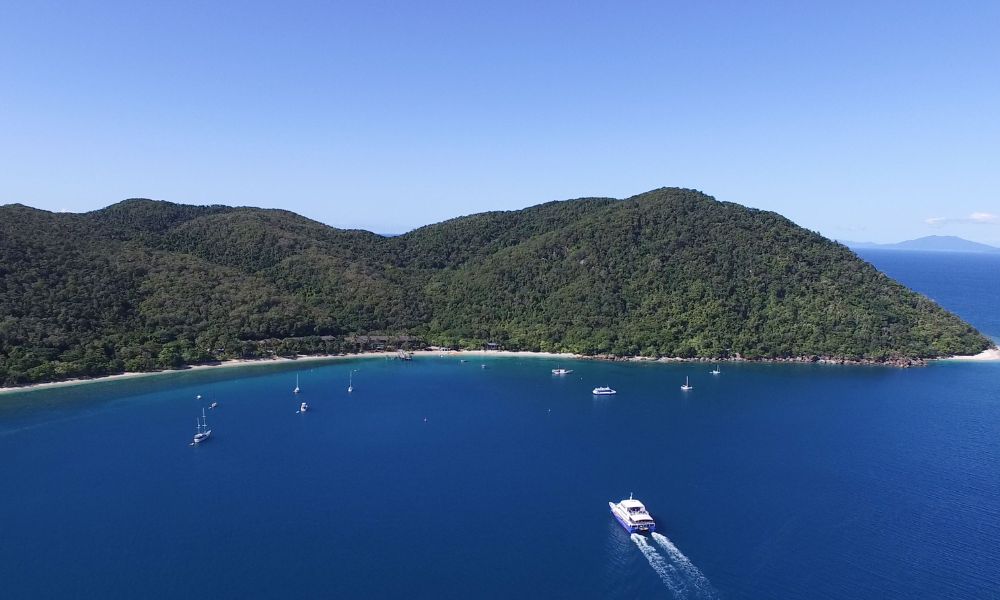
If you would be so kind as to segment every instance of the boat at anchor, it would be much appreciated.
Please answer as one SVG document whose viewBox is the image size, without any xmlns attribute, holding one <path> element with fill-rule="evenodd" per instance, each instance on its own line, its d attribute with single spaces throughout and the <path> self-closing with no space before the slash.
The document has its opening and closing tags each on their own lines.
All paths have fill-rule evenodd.
<svg viewBox="0 0 1000 600">
<path fill-rule="evenodd" d="M 191 444 L 194 445 L 199 444 L 209 439 L 209 438 L 213 430 L 207 428 L 207 422 L 204 407 L 203 412 L 200 422 L 197 418 L 196 421 L 196 431 Z"/>
</svg>

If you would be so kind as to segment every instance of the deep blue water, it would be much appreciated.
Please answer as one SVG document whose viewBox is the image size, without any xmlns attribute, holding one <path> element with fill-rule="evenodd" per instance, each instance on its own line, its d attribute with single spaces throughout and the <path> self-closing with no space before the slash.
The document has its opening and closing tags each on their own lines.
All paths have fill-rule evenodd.
<svg viewBox="0 0 1000 600">
<path fill-rule="evenodd" d="M 924 368 L 725 364 L 716 378 L 704 364 L 626 364 L 522 358 L 420 358 L 408 363 L 375 359 L 180 373 L 142 379 L 0 396 L 0 595 L 6 597 L 195 598 L 361 597 L 488 598 L 538 597 L 589 598 L 713 597 L 726 598 L 1000 598 L 1000 363 L 936 363 Z M 954 265 L 926 274 L 927 260 L 909 265 L 897 255 L 869 260 L 995 335 L 995 305 L 978 301 L 987 292 L 998 298 L 996 277 L 963 294 L 954 291 L 968 282 Z M 608 514 L 607 504 L 632 492 L 647 504 L 665 538 L 629 537 Z M 213 399 L 221 405 L 208 413 L 214 437 L 202 447 L 189 447 L 195 416 Z M 310 413 L 295 414 L 300 399 L 291 393 L 298 372 Z M 593 398 L 590 389 L 607 383 L 620 391 L 614 398 Z M 556 365 L 576 369 L 562 379 L 548 374 Z M 351 368 L 357 368 L 352 395 L 345 392 Z M 687 375 L 696 389 L 684 394 L 678 387 Z"/>
</svg>

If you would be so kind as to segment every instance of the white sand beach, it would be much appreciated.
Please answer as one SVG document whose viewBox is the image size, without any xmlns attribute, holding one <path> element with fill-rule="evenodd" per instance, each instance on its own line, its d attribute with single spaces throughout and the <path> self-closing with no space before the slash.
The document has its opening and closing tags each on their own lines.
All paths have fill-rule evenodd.
<svg viewBox="0 0 1000 600">
<path fill-rule="evenodd" d="M 254 359 L 234 359 L 209 364 L 193 365 L 179 369 L 143 372 L 129 372 L 101 377 L 73 379 L 55 382 L 40 383 L 21 386 L 0 388 L 0 395 L 53 388 L 74 386 L 119 380 L 158 376 L 210 369 L 226 369 L 287 363 L 324 362 L 342 360 L 354 360 L 370 358 L 393 358 L 397 356 L 397 352 L 371 352 L 360 354 L 330 355 L 301 355 L 294 358 L 281 357 Z M 587 358 L 580 355 L 565 353 L 551 353 L 520 351 L 475 350 L 459 351 L 420 350 L 411 353 L 415 356 L 474 356 L 574 358 Z"/>
<path fill-rule="evenodd" d="M 1000 348 L 994 347 L 975 355 L 957 356 L 949 357 L 943 360 L 974 361 L 1000 361 Z"/>
<path fill-rule="evenodd" d="M 101 377 L 32 384 L 18 387 L 0 387 L 0 395 L 53 388 L 73 386 L 112 381 L 166 375 L 208 369 L 226 369 L 288 363 L 325 362 L 343 360 L 357 360 L 371 358 L 394 358 L 398 353 L 389 351 L 358 354 L 332 355 L 301 355 L 294 358 L 280 357 L 253 359 L 234 359 L 215 363 L 189 366 L 180 369 L 145 372 L 129 372 Z M 604 356 L 587 356 L 570 353 L 492 350 L 419 350 L 411 353 L 415 356 L 495 357 L 516 357 L 583 359 L 597 360 L 611 358 Z M 1000 361 L 1000 348 L 992 348 L 976 355 L 948 357 L 940 360 L 979 361 Z M 619 360 L 661 362 L 730 362 L 734 359 L 723 360 L 690 359 L 663 357 L 658 358 L 638 357 L 630 357 Z"/>
</svg>

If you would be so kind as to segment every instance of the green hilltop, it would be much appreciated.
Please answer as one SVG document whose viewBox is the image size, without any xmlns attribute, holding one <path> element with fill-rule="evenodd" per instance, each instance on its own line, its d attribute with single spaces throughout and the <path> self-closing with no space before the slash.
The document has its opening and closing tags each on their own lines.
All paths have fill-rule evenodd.
<svg viewBox="0 0 1000 600">
<path fill-rule="evenodd" d="M 18 205 L 0 206 L 0 383 L 6 385 L 163 368 L 234 357 L 352 350 L 354 334 L 411 335 L 431 344 L 476 348 L 488 340 L 515 349 L 635 356 L 785 358 L 813 356 L 878 361 L 976 353 L 993 346 L 987 338 L 928 299 L 896 283 L 844 247 L 775 214 L 715 200 L 696 191 L 666 187 L 623 200 L 592 198 L 548 203 L 517 211 L 491 212 L 453 219 L 390 238 L 359 230 L 338 230 L 287 211 L 217 206 L 189 206 L 135 198 L 87 214 L 55 214 Z"/>
</svg>

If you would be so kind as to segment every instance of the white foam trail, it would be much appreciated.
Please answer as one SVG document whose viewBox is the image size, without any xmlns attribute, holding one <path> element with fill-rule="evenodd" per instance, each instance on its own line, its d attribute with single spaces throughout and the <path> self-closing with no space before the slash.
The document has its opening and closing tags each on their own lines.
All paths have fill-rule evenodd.
<svg viewBox="0 0 1000 600">
<path fill-rule="evenodd" d="M 678 580 L 676 571 L 657 551 L 643 536 L 634 533 L 629 536 L 645 557 L 650 565 L 658 575 L 667 588 L 677 597 L 684 597 L 684 587 L 681 581 Z"/>
<path fill-rule="evenodd" d="M 690 587 L 696 597 L 705 598 L 713 598 L 717 596 L 717 592 L 702 572 L 664 535 L 654 532 L 650 535 L 656 543 L 667 553 L 670 560 L 680 573 L 687 587 Z"/>
</svg>

